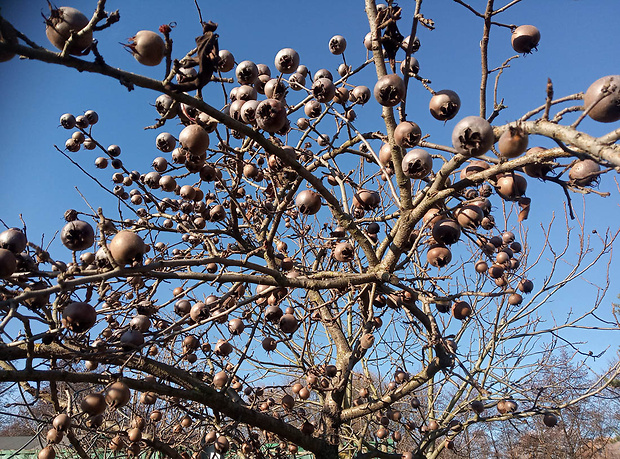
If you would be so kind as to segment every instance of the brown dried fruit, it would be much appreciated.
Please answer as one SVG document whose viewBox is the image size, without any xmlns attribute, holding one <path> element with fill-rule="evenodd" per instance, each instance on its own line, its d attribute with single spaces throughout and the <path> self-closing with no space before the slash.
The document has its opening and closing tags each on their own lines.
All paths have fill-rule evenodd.
<svg viewBox="0 0 620 459">
<path fill-rule="evenodd" d="M 427 151 L 419 148 L 416 148 L 411 150 L 403 157 L 402 166 L 403 173 L 409 177 L 416 179 L 420 179 L 426 177 L 432 170 L 432 157 Z"/>
<path fill-rule="evenodd" d="M 136 60 L 140 63 L 147 66 L 156 66 L 160 64 L 165 55 L 166 47 L 163 39 L 155 32 L 148 30 L 140 30 L 134 36 L 129 39 L 129 44 L 125 47 L 130 50 Z"/>
<path fill-rule="evenodd" d="M 105 411 L 106 407 L 106 401 L 104 395 L 100 393 L 91 393 L 86 396 L 82 401 L 80 405 L 82 411 L 92 416 L 96 416 L 101 414 Z"/>
<path fill-rule="evenodd" d="M 450 249 L 444 246 L 438 245 L 434 245 L 428 250 L 427 255 L 427 261 L 433 266 L 441 268 L 447 265 L 451 262 L 452 256 Z"/>
<path fill-rule="evenodd" d="M 63 316 L 62 320 L 63 326 L 76 333 L 82 333 L 90 329 L 95 324 L 97 317 L 96 309 L 89 304 L 82 302 L 73 302 L 63 308 Z"/>
<path fill-rule="evenodd" d="M 499 139 L 497 147 L 501 157 L 509 159 L 518 157 L 526 151 L 528 144 L 528 136 L 519 125 L 511 125 L 502 134 Z"/>
<path fill-rule="evenodd" d="M 131 398 L 131 392 L 127 385 L 121 381 L 117 381 L 112 384 L 108 389 L 105 396 L 106 402 L 110 407 L 115 408 L 119 408 L 126 405 Z"/>
<path fill-rule="evenodd" d="M 569 183 L 578 186 L 590 186 L 598 181 L 600 174 L 600 165 L 591 159 L 585 159 L 576 162 L 569 170 Z"/>
<path fill-rule="evenodd" d="M 376 100 L 383 106 L 392 107 L 400 103 L 405 95 L 405 87 L 404 82 L 397 74 L 389 74 L 380 78 L 375 85 L 373 94 Z"/>
<path fill-rule="evenodd" d="M 397 125 L 394 131 L 394 137 L 395 143 L 399 146 L 406 148 L 412 148 L 418 145 L 422 135 L 420 127 L 416 123 L 409 121 L 403 121 Z"/>
<path fill-rule="evenodd" d="M 452 120 L 457 114 L 461 105 L 460 99 L 457 93 L 451 90 L 442 90 L 435 93 L 432 97 L 429 103 L 429 109 L 432 116 L 436 119 L 442 121 Z"/>
<path fill-rule="evenodd" d="M 61 7 L 53 10 L 50 5 L 50 17 L 46 19 L 46 35 L 50 42 L 59 50 L 63 50 L 66 42 L 70 37 L 73 32 L 79 32 L 89 23 L 89 19 L 77 9 L 70 7 Z M 69 54 L 78 55 L 82 55 L 87 48 L 89 48 L 93 40 L 93 33 L 90 31 L 77 39 L 74 39 L 68 50 Z"/>
<path fill-rule="evenodd" d="M 468 116 L 459 121 L 454 128 L 452 134 L 452 143 L 457 152 L 469 156 L 480 156 L 489 151 L 495 140 L 495 137 L 491 125 L 483 118 L 476 116 Z"/>
<path fill-rule="evenodd" d="M 321 196 L 317 192 L 310 190 L 303 190 L 296 196 L 295 202 L 300 212 L 305 215 L 314 215 L 320 210 L 321 206 Z"/>
<path fill-rule="evenodd" d="M 344 262 L 348 262 L 353 260 L 355 254 L 353 246 L 348 242 L 344 241 L 337 244 L 334 250 L 334 257 L 337 261 Z"/>
<path fill-rule="evenodd" d="M 108 245 L 108 248 L 112 256 L 117 263 L 122 266 L 130 263 L 134 261 L 140 262 L 146 250 L 146 246 L 143 241 L 142 238 L 132 231 L 122 230 L 116 234 Z"/>
<path fill-rule="evenodd" d="M 453 304 L 452 309 L 452 313 L 455 318 L 459 320 L 464 320 L 469 317 L 472 313 L 472 309 L 470 305 L 464 301 L 458 301 Z"/>
<path fill-rule="evenodd" d="M 596 80 L 588 89 L 584 97 L 584 106 L 586 109 L 602 96 L 604 96 L 587 114 L 596 121 L 607 123 L 614 122 L 620 120 L 620 75 L 609 75 Z"/>
<path fill-rule="evenodd" d="M 84 250 L 92 246 L 94 242 L 94 231 L 92 227 L 89 223 L 79 220 L 75 220 L 67 223 L 63 228 L 61 232 L 61 240 L 63 244 L 66 247 L 71 250 L 76 251 Z"/>
<path fill-rule="evenodd" d="M 540 32 L 534 25 L 522 25 L 513 30 L 511 38 L 511 43 L 514 50 L 518 53 L 527 54 L 532 52 L 537 46 L 540 40 Z"/>
</svg>

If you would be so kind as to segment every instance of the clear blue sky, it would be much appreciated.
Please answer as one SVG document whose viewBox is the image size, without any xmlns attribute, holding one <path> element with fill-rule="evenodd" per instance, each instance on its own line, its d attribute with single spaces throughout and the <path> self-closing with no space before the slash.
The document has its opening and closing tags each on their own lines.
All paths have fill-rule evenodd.
<svg viewBox="0 0 620 459">
<path fill-rule="evenodd" d="M 62 148 L 69 132 L 57 126 L 59 116 L 67 111 L 78 115 L 91 108 L 99 112 L 100 120 L 93 132 L 102 145 L 119 144 L 124 152 L 121 157 L 128 168 L 148 172 L 152 158 L 157 155 L 154 142 L 156 132 L 142 130 L 157 117 L 153 105 L 156 95 L 142 88 L 129 93 L 115 81 L 97 75 L 79 75 L 73 70 L 14 59 L 0 65 L 0 84 L 2 148 L 0 155 L 0 180 L 3 198 L 0 202 L 0 217 L 10 226 L 20 226 L 19 213 L 23 214 L 31 239 L 38 243 L 43 233 L 46 242 L 62 227 L 65 209 L 88 210 L 74 187 L 78 187 L 95 208 L 100 205 L 112 212 L 116 203 L 55 150 L 55 144 Z M 500 97 L 509 108 L 501 113 L 496 123 L 508 122 L 544 102 L 546 80 L 549 76 L 554 81 L 556 97 L 586 90 L 590 83 L 604 75 L 620 73 L 617 38 L 620 3 L 616 0 L 525 0 L 496 19 L 501 23 L 536 24 L 542 36 L 538 52 L 515 60 L 500 80 Z M 201 1 L 203 18 L 219 23 L 220 48 L 232 50 L 237 62 L 248 59 L 273 66 L 274 55 L 283 47 L 293 47 L 300 53 L 301 63 L 313 70 L 325 67 L 335 74 L 341 58 L 328 53 L 328 38 L 339 33 L 348 40 L 347 62 L 355 67 L 367 56 L 361 42 L 368 29 L 362 1 L 337 2 L 317 0 L 309 2 Z M 418 29 L 422 47 L 417 55 L 423 76 L 430 79 L 435 90 L 452 89 L 458 92 L 463 104 L 458 118 L 443 125 L 428 114 L 429 92 L 415 83 L 408 92 L 408 116 L 419 124 L 432 142 L 449 144 L 452 128 L 459 117 L 478 112 L 480 20 L 450 0 L 425 0 L 422 10 L 424 17 L 435 20 L 436 30 Z M 174 22 L 174 57 L 181 57 L 194 46 L 194 38 L 201 33 L 193 1 L 185 0 L 173 3 L 161 0 L 135 1 L 108 1 L 106 10 L 120 9 L 121 22 L 96 35 L 101 53 L 108 64 L 156 78 L 163 78 L 164 65 L 153 68 L 140 65 L 119 45 L 140 29 L 156 30 L 160 24 Z M 11 1 L 0 1 L 2 15 L 38 44 L 49 47 L 40 12 L 48 12 L 45 0 Z M 537 221 L 547 221 L 554 209 L 562 214 L 563 196 L 558 187 L 541 186 L 530 179 L 528 195 L 534 198 L 529 224 L 534 244 L 541 233 Z M 601 185 L 601 190 L 613 192 L 607 200 L 588 195 L 588 225 L 619 227 L 617 186 L 608 177 Z M 490 67 L 496 67 L 512 54 L 509 30 L 495 27 L 491 33 Z M 359 131 L 383 130 L 379 106 L 373 101 L 357 111 Z M 82 150 L 70 155 L 97 177 L 109 184 L 112 170 L 96 171 L 93 153 Z M 556 298 L 553 304 L 562 308 L 589 300 L 577 289 Z M 204 98 L 217 108 L 224 103 L 219 85 L 208 85 Z M 586 121 L 581 126 L 598 136 L 613 127 Z M 370 67 L 352 82 L 373 86 L 374 72 Z M 70 4 L 87 13 L 95 7 L 95 1 L 75 1 Z M 409 18 L 414 1 L 402 2 L 405 18 Z M 614 282 L 612 270 L 612 283 L 607 305 L 620 289 Z M 68 259 L 69 251 L 55 242 L 55 252 Z M 174 122 L 163 129 L 177 135 L 180 129 Z M 607 333 L 596 346 L 595 353 L 612 337 Z M 409 22 L 405 19 L 401 26 L 402 35 L 408 35 Z M 473 7 L 482 8 L 485 1 L 471 0 Z"/>
</svg>

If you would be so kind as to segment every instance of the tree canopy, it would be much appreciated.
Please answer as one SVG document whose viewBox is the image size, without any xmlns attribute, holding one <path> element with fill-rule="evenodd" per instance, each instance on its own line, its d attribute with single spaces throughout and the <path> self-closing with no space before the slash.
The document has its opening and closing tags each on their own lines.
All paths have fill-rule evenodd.
<svg viewBox="0 0 620 459">
<path fill-rule="evenodd" d="M 94 183 L 105 206 L 91 190 L 63 214 L 55 244 L 29 231 L 29 221 L 9 225 L 0 235 L 0 381 L 19 383 L 25 408 L 18 415 L 40 421 L 48 436 L 39 458 L 55 457 L 64 435 L 81 458 L 109 450 L 133 456 L 152 450 L 173 458 L 196 457 L 207 451 L 246 457 L 283 457 L 304 452 L 323 458 L 435 458 L 448 450 L 471 451 L 472 431 L 531 420 L 551 430 L 586 400 L 604 396 L 620 370 L 618 363 L 591 375 L 584 367 L 604 353 L 586 338 L 618 330 L 619 320 L 603 299 L 610 285 L 609 266 L 618 228 L 589 210 L 592 199 L 613 201 L 615 173 L 620 166 L 620 75 L 596 75 L 579 92 L 558 94 L 551 75 L 530 94 L 515 94 L 501 84 L 508 73 L 519 74 L 519 61 L 537 59 L 536 48 L 545 46 L 544 18 L 541 25 L 514 24 L 510 13 L 521 1 L 472 5 L 456 0 L 448 4 L 462 21 L 480 28 L 476 37 L 452 35 L 476 44 L 478 80 L 471 88 L 460 85 L 458 69 L 449 67 L 449 79 L 437 69 L 445 43 L 432 40 L 444 17 L 418 0 L 412 5 L 364 3 L 366 36 L 348 36 L 346 24 L 319 46 L 331 63 L 311 62 L 285 42 L 267 64 L 237 56 L 212 13 L 195 2 L 193 40 L 176 39 L 182 26 L 171 20 L 152 30 L 134 30 L 133 20 L 103 0 L 79 10 L 51 5 L 37 38 L 23 32 L 14 16 L 0 16 L 0 65 L 13 74 L 33 61 L 64 70 L 65 83 L 102 77 L 114 83 L 114 113 L 130 112 L 136 93 L 148 89 L 152 116 L 141 121 L 149 143 L 129 148 L 114 138 L 126 127 L 122 118 L 90 105 L 87 93 L 80 112 L 58 112 L 59 134 L 48 141 L 58 158 Z M 579 282 L 589 304 L 550 307 L 567 286 Z M 143 74 L 110 64 L 127 51 L 146 69 Z M 106 34 L 117 30 L 132 38 L 114 48 Z M 585 374 L 577 388 L 571 370 Z M 566 373 L 555 372 L 560 354 Z M 511 102 L 529 107 L 516 114 Z M 28 181 L 46 172 L 34 168 Z"/>
</svg>

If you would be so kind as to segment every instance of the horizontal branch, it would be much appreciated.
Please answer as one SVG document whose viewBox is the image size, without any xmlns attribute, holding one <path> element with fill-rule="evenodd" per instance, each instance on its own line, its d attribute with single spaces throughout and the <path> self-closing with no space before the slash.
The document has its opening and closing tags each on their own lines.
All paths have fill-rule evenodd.
<svg viewBox="0 0 620 459">
<path fill-rule="evenodd" d="M 0 306 L 5 306 L 15 301 L 22 302 L 30 298 L 72 290 L 81 285 L 99 282 L 115 278 L 141 275 L 149 278 L 166 280 L 175 279 L 209 281 L 216 281 L 220 283 L 227 283 L 246 282 L 257 285 L 259 284 L 292 288 L 313 289 L 317 290 L 346 288 L 353 286 L 387 281 L 389 277 L 385 272 L 381 271 L 366 273 L 337 273 L 328 277 L 323 273 L 316 279 L 309 276 L 289 277 L 282 275 L 276 276 L 263 276 L 241 273 L 215 273 L 184 271 L 180 272 L 154 271 L 159 263 L 155 263 L 144 266 L 128 268 L 118 268 L 102 273 L 98 273 L 61 281 L 56 285 L 45 289 L 26 291 L 8 300 L 0 301 Z"/>
<path fill-rule="evenodd" d="M 306 435 L 288 423 L 249 408 L 228 398 L 225 394 L 204 383 L 186 371 L 148 359 L 132 357 L 127 361 L 119 356 L 106 363 L 113 364 L 123 364 L 127 367 L 149 372 L 161 378 L 165 378 L 165 371 L 172 376 L 175 383 L 184 382 L 185 388 L 176 388 L 169 385 L 128 378 L 122 378 L 129 388 L 140 391 L 153 391 L 161 395 L 181 398 L 199 403 L 219 412 L 234 420 L 272 432 L 310 451 L 319 452 L 327 445 L 322 439 Z M 111 380 L 110 375 L 83 372 L 79 373 L 61 370 L 41 370 L 27 369 L 16 371 L 0 370 L 0 382 L 53 381 L 84 382 L 94 384 L 108 384 Z M 75 359 L 77 350 L 53 344 L 51 345 L 36 345 L 32 357 L 38 358 Z M 27 357 L 26 346 L 8 348 L 0 346 L 0 359 L 6 359 L 5 354 L 14 359 Z M 94 353 L 89 357 L 99 361 L 104 360 L 105 353 Z M 153 371 L 156 367 L 160 371 Z"/>
<path fill-rule="evenodd" d="M 409 381 L 405 383 L 393 392 L 385 395 L 378 400 L 371 401 L 364 404 L 343 410 L 340 417 L 340 422 L 346 422 L 389 407 L 389 406 L 408 395 L 429 381 L 437 373 L 443 368 L 445 368 L 450 364 L 443 362 L 438 358 L 434 358 L 427 367 L 414 376 L 411 377 Z"/>
<path fill-rule="evenodd" d="M 522 122 L 521 127 L 529 134 L 542 135 L 561 142 L 572 145 L 584 151 L 585 155 L 598 162 L 606 162 L 612 165 L 618 171 L 620 171 L 620 146 L 615 144 L 611 145 L 607 144 L 605 139 L 602 141 L 581 131 L 579 131 L 571 127 L 558 124 L 543 120 Z"/>
</svg>

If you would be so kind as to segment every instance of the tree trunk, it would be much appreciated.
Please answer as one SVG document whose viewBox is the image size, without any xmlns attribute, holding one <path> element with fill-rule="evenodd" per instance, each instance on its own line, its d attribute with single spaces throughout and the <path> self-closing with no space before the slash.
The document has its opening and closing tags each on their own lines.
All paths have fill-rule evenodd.
<svg viewBox="0 0 620 459">
<path fill-rule="evenodd" d="M 339 394 L 335 391 L 331 391 L 325 398 L 322 417 L 325 427 L 324 439 L 326 443 L 325 451 L 317 455 L 317 457 L 338 459 L 338 447 L 340 440 L 339 434 L 340 414 L 341 410 L 340 405 L 334 398 L 334 393 Z"/>
</svg>

